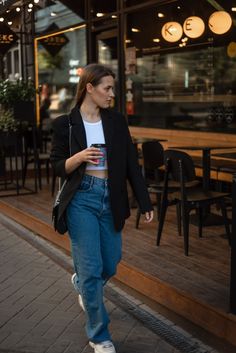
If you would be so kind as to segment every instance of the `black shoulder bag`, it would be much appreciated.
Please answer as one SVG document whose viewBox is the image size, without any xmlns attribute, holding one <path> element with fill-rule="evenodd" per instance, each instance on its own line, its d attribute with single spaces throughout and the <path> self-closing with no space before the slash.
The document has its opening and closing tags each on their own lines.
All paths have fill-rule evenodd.
<svg viewBox="0 0 236 353">
<path fill-rule="evenodd" d="M 60 216 L 60 211 L 62 199 L 62 196 L 66 185 L 68 181 L 67 177 L 61 186 L 60 185 L 60 179 L 59 182 L 59 190 L 57 194 L 53 205 L 52 214 L 52 221 L 54 228 L 58 233 L 63 234 L 67 232 L 68 228 L 67 227 L 65 210 Z M 70 157 L 72 154 L 71 146 L 71 142 L 72 124 L 71 126 L 70 116 L 68 117 L 69 125 L 69 141 Z"/>
</svg>

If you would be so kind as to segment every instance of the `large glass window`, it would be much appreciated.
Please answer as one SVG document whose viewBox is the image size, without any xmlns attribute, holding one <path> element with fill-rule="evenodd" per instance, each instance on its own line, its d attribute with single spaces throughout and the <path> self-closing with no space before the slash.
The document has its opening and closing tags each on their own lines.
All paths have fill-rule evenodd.
<svg viewBox="0 0 236 353">
<path fill-rule="evenodd" d="M 197 9 L 193 9 L 193 4 L 184 8 L 184 1 L 163 6 L 157 6 L 127 15 L 126 54 L 126 109 L 130 125 L 176 129 L 187 129 L 232 132 L 236 132 L 236 45 L 234 40 L 236 33 L 234 22 L 225 34 L 216 34 L 209 28 L 208 19 L 217 9 L 205 0 L 200 0 L 197 4 Z M 169 22 L 179 22 L 181 31 L 186 19 L 192 15 L 195 10 L 195 15 L 201 18 L 205 26 L 205 32 L 196 38 L 191 38 L 183 32 L 178 41 L 170 42 L 164 39 L 163 35 L 168 35 L 174 27 Z M 235 22 L 235 13 L 229 8 L 225 8 Z M 212 21 L 213 30 L 217 31 L 214 21 Z M 162 29 L 165 24 L 165 32 L 162 33 Z M 188 25 L 192 25 L 191 20 Z"/>
<path fill-rule="evenodd" d="M 116 0 L 112 1 L 104 1 L 106 0 L 99 1 L 95 0 L 91 0 L 91 6 L 92 16 L 95 18 L 100 18 L 111 13 L 116 11 L 117 10 L 117 6 L 116 5 L 117 1 Z"/>
<path fill-rule="evenodd" d="M 57 3 L 53 3 L 49 6 L 47 6 L 37 11 L 35 15 L 36 18 L 35 27 L 36 32 L 39 34 L 45 31 L 49 31 L 51 26 L 56 24 L 57 28 L 64 28 L 75 25 L 84 21 L 84 11 L 80 6 L 76 6 L 72 4 L 67 6 L 58 1 Z"/>
<path fill-rule="evenodd" d="M 119 106 L 119 102 L 120 96 L 118 89 L 118 84 L 117 80 L 118 76 L 118 62 L 117 41 L 117 30 L 115 29 L 111 30 L 105 31 L 99 34 L 97 34 L 97 61 L 102 64 L 106 65 L 112 69 L 116 76 L 115 85 L 115 93 L 114 106 L 117 107 Z"/>
<path fill-rule="evenodd" d="M 19 54 L 19 50 L 17 49 L 13 51 L 13 53 L 14 57 L 13 55 L 14 60 L 13 58 L 14 62 L 14 74 L 17 76 L 15 77 L 20 76 L 20 69 Z"/>
<path fill-rule="evenodd" d="M 81 68 L 87 64 L 86 49 L 86 39 L 85 26 L 73 27 L 69 30 L 57 32 L 53 35 L 45 36 L 36 39 L 36 82 L 40 88 L 40 99 L 38 102 L 38 113 L 40 109 L 40 118 L 41 124 L 44 119 L 53 118 L 61 114 L 68 113 L 74 104 L 74 97 L 76 92 L 76 88 L 81 72 Z"/>
<path fill-rule="evenodd" d="M 5 63 L 5 77 L 6 77 L 10 80 L 15 80 L 20 78 L 21 76 L 19 51 L 20 47 L 17 45 L 16 45 L 12 47 L 14 48 L 10 48 L 8 52 L 6 54 L 4 59 Z"/>
<path fill-rule="evenodd" d="M 12 53 L 11 51 L 6 54 L 7 72 L 7 74 L 9 77 L 12 73 Z"/>
</svg>

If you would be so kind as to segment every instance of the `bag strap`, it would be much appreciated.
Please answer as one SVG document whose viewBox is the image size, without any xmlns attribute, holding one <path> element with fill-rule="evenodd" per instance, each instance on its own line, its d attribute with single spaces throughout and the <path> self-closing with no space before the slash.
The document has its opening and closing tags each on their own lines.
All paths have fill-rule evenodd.
<svg viewBox="0 0 236 353">
<path fill-rule="evenodd" d="M 70 156 L 72 156 L 72 141 L 71 143 L 72 137 L 72 128 L 71 117 L 72 116 L 68 115 L 69 131 L 69 144 Z"/>
<path fill-rule="evenodd" d="M 69 144 L 70 156 L 72 156 L 72 141 L 71 143 L 72 137 L 72 128 L 71 117 L 72 116 L 68 115 L 69 131 Z M 59 178 L 59 188 L 58 186 L 59 191 L 63 191 L 62 190 L 64 187 L 66 183 L 67 179 L 64 182 L 62 186 L 61 183 L 61 178 Z"/>
</svg>

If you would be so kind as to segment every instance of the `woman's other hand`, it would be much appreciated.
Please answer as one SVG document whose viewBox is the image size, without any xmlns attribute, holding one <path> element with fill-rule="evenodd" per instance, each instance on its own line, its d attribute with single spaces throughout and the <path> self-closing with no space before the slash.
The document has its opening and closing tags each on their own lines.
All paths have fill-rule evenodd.
<svg viewBox="0 0 236 353">
<path fill-rule="evenodd" d="M 147 223 L 150 223 L 153 219 L 154 214 L 153 209 L 152 211 L 146 212 L 145 215 L 145 221 L 143 222 Z"/>
</svg>

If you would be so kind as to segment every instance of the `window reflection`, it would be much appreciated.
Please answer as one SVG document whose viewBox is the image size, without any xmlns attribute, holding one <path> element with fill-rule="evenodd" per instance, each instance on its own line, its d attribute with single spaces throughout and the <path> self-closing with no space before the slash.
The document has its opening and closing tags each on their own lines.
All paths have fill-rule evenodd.
<svg viewBox="0 0 236 353">
<path fill-rule="evenodd" d="M 113 31 L 108 31 L 104 32 L 97 36 L 97 47 L 98 51 L 97 52 L 98 62 L 101 64 L 106 65 L 111 68 L 113 72 L 114 72 L 116 77 L 115 84 L 115 98 L 113 102 L 113 106 L 117 107 L 119 103 L 119 93 L 117 96 L 118 89 L 117 85 L 118 71 L 118 63 L 117 42 L 117 31 L 115 30 L 111 30 Z"/>
<path fill-rule="evenodd" d="M 216 35 L 207 28 L 200 38 L 190 38 L 183 34 L 179 41 L 172 43 L 165 41 L 161 33 L 161 29 L 165 22 L 173 20 L 183 24 L 185 19 L 193 13 L 187 5 L 179 14 L 175 3 L 163 6 L 157 6 L 127 15 L 126 52 L 126 109 L 130 124 L 135 125 L 166 128 L 224 131 L 236 132 L 236 50 L 234 40 L 236 32 L 234 25 L 225 35 Z M 207 19 L 216 9 L 208 4 L 203 13 L 205 15 L 199 15 L 208 26 Z M 198 2 L 199 10 L 207 2 L 202 0 Z M 233 20 L 235 15 L 231 13 Z"/>
<path fill-rule="evenodd" d="M 116 5 L 116 1 L 103 1 L 91 0 L 91 2 L 92 16 L 95 18 L 102 18 L 102 17 L 107 15 L 112 12 L 115 12 L 117 9 Z"/>
<path fill-rule="evenodd" d="M 80 6 L 70 4 L 68 7 L 58 1 L 57 3 L 53 3 L 49 6 L 48 6 L 37 11 L 35 15 L 36 16 L 35 29 L 37 33 L 41 33 L 47 30 L 52 24 L 56 24 L 60 28 L 64 28 L 70 26 L 75 25 L 84 21 L 85 17 L 84 16 L 84 9 Z"/>
<path fill-rule="evenodd" d="M 85 26 L 81 26 L 64 32 L 59 32 L 53 36 L 43 37 L 42 39 L 38 39 L 37 53 L 38 83 L 41 88 L 39 105 L 40 111 L 40 121 L 42 125 L 44 119 L 54 118 L 60 114 L 68 113 L 73 106 L 76 89 L 82 67 L 87 64 L 85 33 Z M 59 39 L 64 39 L 63 41 Z"/>
</svg>

